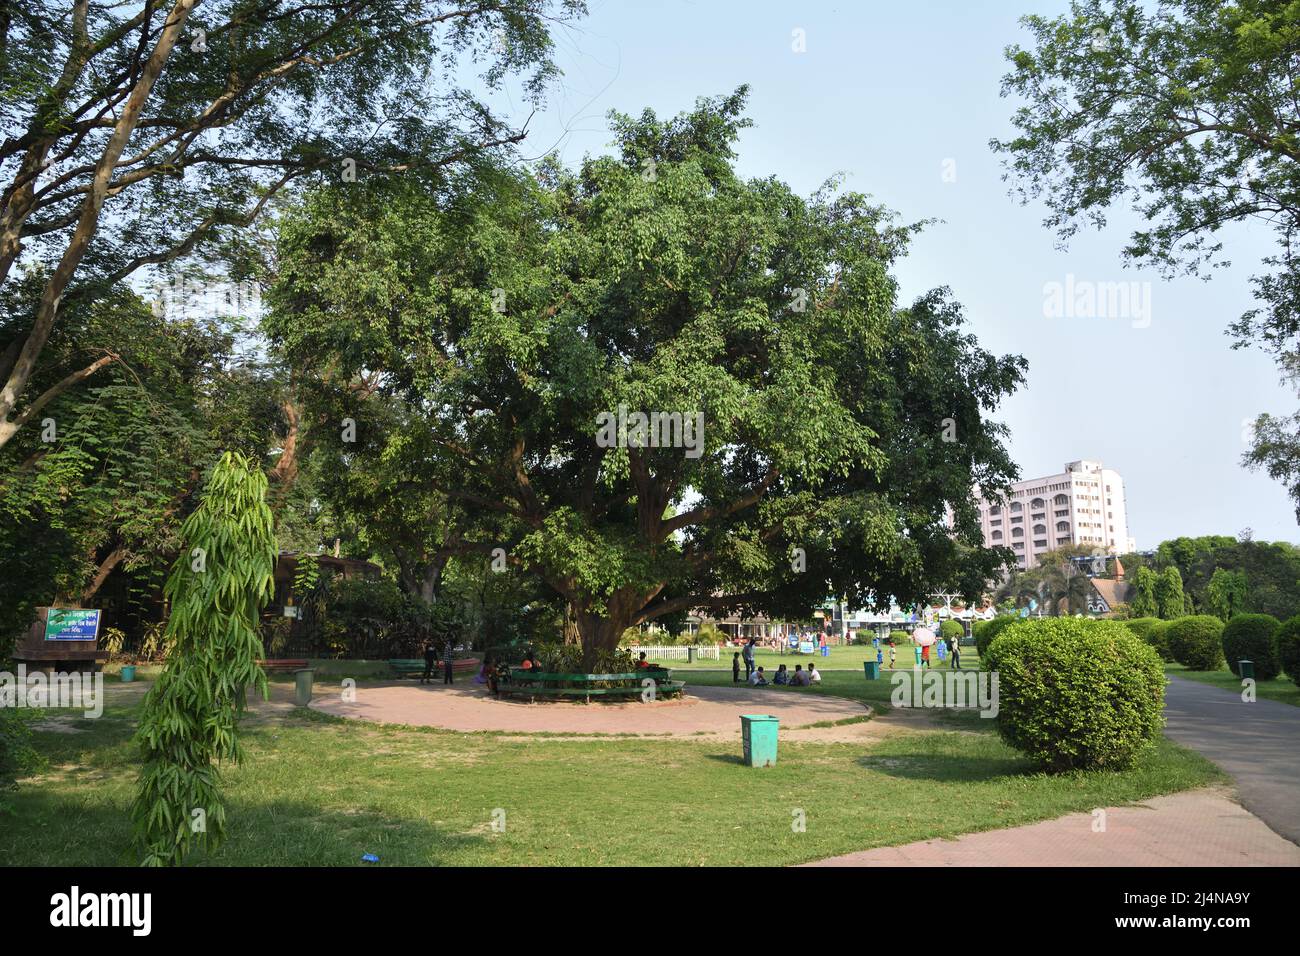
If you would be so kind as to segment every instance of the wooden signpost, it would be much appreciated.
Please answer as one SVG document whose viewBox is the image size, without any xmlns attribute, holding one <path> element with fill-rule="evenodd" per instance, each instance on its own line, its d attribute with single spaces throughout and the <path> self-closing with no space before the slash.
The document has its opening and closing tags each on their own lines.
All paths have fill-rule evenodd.
<svg viewBox="0 0 1300 956">
<path fill-rule="evenodd" d="M 53 671 L 98 670 L 109 655 L 107 651 L 98 649 L 97 641 L 102 611 L 96 609 L 64 608 L 38 608 L 37 619 L 27 633 L 20 638 L 13 654 L 14 659 L 27 665 L 28 670 L 40 669 Z"/>
</svg>

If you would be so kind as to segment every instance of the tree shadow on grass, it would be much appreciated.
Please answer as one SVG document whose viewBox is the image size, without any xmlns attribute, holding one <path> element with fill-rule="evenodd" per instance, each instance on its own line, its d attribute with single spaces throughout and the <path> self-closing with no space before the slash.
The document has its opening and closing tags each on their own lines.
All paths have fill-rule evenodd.
<svg viewBox="0 0 1300 956">
<path fill-rule="evenodd" d="M 213 853 L 195 852 L 185 861 L 188 866 L 334 866 L 364 865 L 363 854 L 378 855 L 380 865 L 434 866 L 484 847 L 490 840 L 486 834 L 455 832 L 418 820 L 361 809 L 326 809 L 299 801 L 281 801 L 252 805 L 236 798 L 226 805 L 227 834 L 224 844 Z M 12 795 L 12 812 L 3 817 L 0 855 L 11 865 L 50 866 L 136 866 L 139 861 L 131 844 L 133 835 L 128 807 L 113 799 L 90 803 L 81 795 L 67 795 L 36 787 L 24 787 Z"/>
<path fill-rule="evenodd" d="M 996 780 L 1030 776 L 1034 772 L 1027 762 L 1017 757 L 963 756 L 918 752 L 907 753 L 868 754 L 857 759 L 860 766 L 889 776 L 912 780 L 925 780 L 937 782 L 991 782 Z"/>
</svg>

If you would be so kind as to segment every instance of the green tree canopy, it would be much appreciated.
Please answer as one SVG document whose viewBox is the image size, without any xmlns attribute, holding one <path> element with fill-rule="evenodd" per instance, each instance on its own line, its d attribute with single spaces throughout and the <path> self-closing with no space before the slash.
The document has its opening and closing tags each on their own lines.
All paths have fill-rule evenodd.
<svg viewBox="0 0 1300 956">
<path fill-rule="evenodd" d="M 916 600 L 941 587 L 975 597 L 1005 557 L 982 547 L 970 489 L 1004 489 L 1016 472 L 1002 443 L 1004 428 L 985 417 L 1023 379 L 1024 360 L 980 350 L 945 290 L 899 307 L 890 271 L 913 231 L 859 194 L 826 188 L 807 200 L 773 178 L 744 180 L 734 171 L 732 145 L 742 125 L 743 90 L 676 118 L 614 116 L 618 154 L 588 158 L 576 172 L 545 162 L 533 173 L 503 173 L 468 194 L 335 189 L 315 193 L 283 226 L 267 328 L 293 367 L 342 391 L 371 375 L 375 390 L 418 409 L 428 433 L 420 442 L 448 459 L 446 496 L 500 522 L 498 531 L 465 537 L 458 549 L 488 556 L 499 546 L 509 561 L 540 577 L 568 603 L 589 654 L 614 647 L 626 627 L 694 608 L 763 608 L 772 614 L 799 614 L 832 592 L 860 605 Z M 654 439 L 618 418 L 656 412 L 675 416 Z"/>
<path fill-rule="evenodd" d="M 1155 571 L 1148 567 L 1140 566 L 1133 574 L 1133 594 L 1130 604 L 1130 613 L 1135 618 L 1159 617 L 1159 607 L 1156 596 L 1156 589 L 1158 577 Z"/>
<path fill-rule="evenodd" d="M 1024 101 L 1012 116 L 1019 135 L 991 144 L 1005 155 L 1019 197 L 1042 199 L 1050 211 L 1044 223 L 1066 241 L 1083 226 L 1104 226 L 1113 208 L 1135 207 L 1141 221 L 1123 254 L 1128 262 L 1195 274 L 1214 264 L 1224 265 L 1222 229 L 1229 224 L 1254 220 L 1268 225 L 1278 238 L 1277 253 L 1264 259 L 1265 271 L 1253 280 L 1259 304 L 1231 326 L 1238 346 L 1257 341 L 1276 354 L 1285 376 L 1300 384 L 1300 267 L 1292 251 L 1300 218 L 1300 105 L 1295 92 L 1295 64 L 1300 52 L 1300 19 L 1295 4 L 1276 0 L 1072 0 L 1068 13 L 1054 17 L 1031 15 L 1020 20 L 1033 39 L 1027 47 L 1012 45 L 1006 52 L 1013 69 L 1003 79 L 1003 93 Z M 1253 447 L 1244 460 L 1288 484 L 1300 519 L 1300 416 L 1259 416 Z"/>
<path fill-rule="evenodd" d="M 1177 567 L 1170 566 L 1161 571 L 1157 578 L 1155 586 L 1155 594 L 1158 616 L 1163 619 L 1169 620 L 1184 616 L 1188 611 L 1181 575 Z"/>
<path fill-rule="evenodd" d="M 189 257 L 215 256 L 239 264 L 235 249 L 249 246 L 249 227 L 281 191 L 306 178 L 344 180 L 387 172 L 443 177 L 485 152 L 523 138 L 467 92 L 457 66 L 464 60 L 479 61 L 489 87 L 519 73 L 531 98 L 554 73 L 549 27 L 582 12 L 580 0 L 504 0 L 466 5 L 444 0 L 182 0 L 125 4 L 30 0 L 0 8 L 0 268 L 0 289 L 13 279 L 15 262 L 40 269 L 39 304 L 28 323 L 0 315 L 0 448 L 38 415 L 43 404 L 104 366 L 109 357 L 101 355 L 49 389 L 36 391 L 32 377 L 63 307 L 79 298 L 93 298 L 135 273 Z"/>
</svg>

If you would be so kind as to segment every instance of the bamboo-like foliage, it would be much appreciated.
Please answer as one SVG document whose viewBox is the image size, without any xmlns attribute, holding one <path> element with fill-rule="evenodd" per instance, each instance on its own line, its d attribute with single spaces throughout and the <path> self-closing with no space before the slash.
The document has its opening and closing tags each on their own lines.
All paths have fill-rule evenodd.
<svg viewBox="0 0 1300 956">
<path fill-rule="evenodd" d="M 272 594 L 276 553 L 272 514 L 264 501 L 268 481 L 256 465 L 238 453 L 227 452 L 214 468 L 199 506 L 180 529 L 186 548 L 176 562 L 164 589 L 172 607 L 166 637 L 173 650 L 164 672 L 146 696 L 137 736 L 144 758 L 132 814 L 143 865 L 178 865 L 195 846 L 213 850 L 225 836 L 225 810 L 220 796 L 218 763 L 242 758 L 236 729 L 249 684 L 267 695 L 266 678 L 257 663 L 262 651 L 257 626 L 261 609 Z"/>
</svg>

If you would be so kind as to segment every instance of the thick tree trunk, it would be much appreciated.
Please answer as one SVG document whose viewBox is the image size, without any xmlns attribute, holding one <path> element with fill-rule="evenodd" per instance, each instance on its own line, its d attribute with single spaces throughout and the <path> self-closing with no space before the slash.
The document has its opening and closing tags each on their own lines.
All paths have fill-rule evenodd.
<svg viewBox="0 0 1300 956">
<path fill-rule="evenodd" d="M 599 615 L 579 610 L 576 621 L 583 649 L 583 661 L 586 669 L 590 674 L 601 652 L 608 653 L 615 650 L 623 633 L 630 624 L 632 616 L 630 612 L 612 607 L 609 614 Z"/>
</svg>

